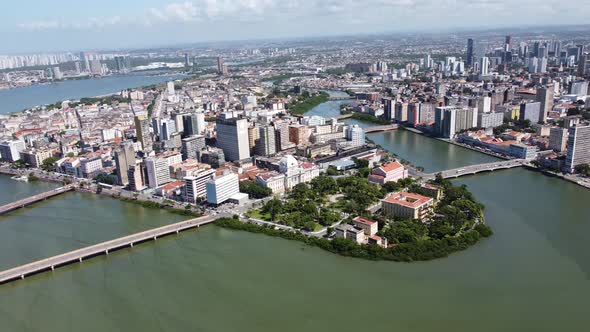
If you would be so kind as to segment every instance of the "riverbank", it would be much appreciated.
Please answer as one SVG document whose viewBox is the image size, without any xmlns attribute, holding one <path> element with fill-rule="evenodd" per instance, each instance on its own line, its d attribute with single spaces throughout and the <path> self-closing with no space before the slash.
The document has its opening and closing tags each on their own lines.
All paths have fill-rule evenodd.
<svg viewBox="0 0 590 332">
<path fill-rule="evenodd" d="M 350 240 L 342 239 L 330 239 L 307 236 L 295 231 L 276 229 L 272 227 L 260 226 L 255 224 L 242 222 L 237 219 L 225 218 L 216 220 L 215 225 L 234 230 L 238 230 L 267 235 L 293 241 L 297 241 L 313 247 L 317 247 L 335 254 L 344 256 L 378 261 L 379 260 L 403 262 L 424 261 L 446 257 L 454 252 L 462 251 L 474 245 L 480 240 L 492 235 L 491 230 L 482 224 L 483 227 L 477 227 L 464 233 L 457 237 L 437 240 L 419 242 L 415 244 L 400 244 L 386 249 L 376 245 L 362 245 Z"/>
<path fill-rule="evenodd" d="M 296 104 L 289 108 L 289 112 L 295 115 L 302 115 L 307 112 L 319 105 L 329 100 L 329 95 L 323 92 L 319 94 L 309 97 L 297 102 Z"/>
</svg>

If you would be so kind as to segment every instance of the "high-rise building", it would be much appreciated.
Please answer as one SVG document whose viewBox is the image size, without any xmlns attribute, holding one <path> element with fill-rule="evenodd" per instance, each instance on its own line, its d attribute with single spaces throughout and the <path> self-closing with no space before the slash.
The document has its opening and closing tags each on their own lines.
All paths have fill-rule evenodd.
<svg viewBox="0 0 590 332">
<path fill-rule="evenodd" d="M 146 184 L 143 165 L 145 165 L 141 163 L 137 163 L 134 165 L 129 167 L 127 172 L 128 182 L 128 188 L 133 191 L 143 191 L 146 187 L 145 182 Z"/>
<path fill-rule="evenodd" d="M 365 133 L 363 128 L 357 125 L 352 125 L 347 128 L 346 133 L 346 139 L 350 142 L 351 146 L 355 147 L 362 146 L 365 144 Z"/>
<path fill-rule="evenodd" d="M 549 144 L 549 148 L 556 152 L 565 152 L 567 145 L 568 133 L 568 129 L 564 128 L 556 127 L 552 127 L 550 130 Z"/>
<path fill-rule="evenodd" d="M 196 135 L 194 136 L 190 136 L 186 138 L 182 139 L 182 146 L 181 150 L 182 154 L 182 160 L 191 159 L 198 159 L 199 152 L 206 147 L 205 137 L 201 135 Z"/>
<path fill-rule="evenodd" d="M 402 122 L 406 122 L 408 119 L 408 103 L 406 102 L 397 102 L 395 105 L 395 120 L 400 123 Z"/>
<path fill-rule="evenodd" d="M 555 88 L 553 84 L 549 84 L 545 87 L 537 89 L 537 101 L 541 102 L 539 118 L 539 122 L 546 122 L 549 111 L 550 113 L 553 109 L 554 101 Z"/>
<path fill-rule="evenodd" d="M 528 120 L 532 123 L 530 124 L 535 124 L 539 122 L 540 117 L 541 113 L 541 103 L 539 102 L 529 102 L 527 103 L 521 103 L 520 105 L 520 109 L 519 118 L 521 121 Z"/>
<path fill-rule="evenodd" d="M 176 126 L 176 122 L 174 120 L 170 119 L 165 119 L 161 121 L 160 125 L 159 136 L 161 141 L 166 141 L 171 139 L 173 134 L 177 132 Z"/>
<path fill-rule="evenodd" d="M 84 52 L 80 52 L 80 61 L 82 62 L 84 66 L 83 68 L 85 72 L 90 72 L 90 63 L 88 57 Z"/>
<path fill-rule="evenodd" d="M 497 113 L 495 112 L 491 113 L 478 113 L 478 120 L 477 127 L 482 128 L 494 128 L 499 126 L 503 124 L 503 122 L 504 114 L 500 112 Z"/>
<path fill-rule="evenodd" d="M 127 73 L 131 70 L 131 66 L 130 59 L 128 56 L 116 56 L 115 59 L 115 68 L 118 73 Z"/>
<path fill-rule="evenodd" d="M 303 125 L 298 124 L 294 124 L 290 126 L 289 127 L 289 141 L 297 145 L 303 145 L 309 143 L 309 140 L 310 132 L 308 127 Z"/>
<path fill-rule="evenodd" d="M 183 117 L 183 131 L 185 136 L 189 136 L 200 135 L 205 132 L 206 126 L 205 116 L 203 112 L 196 112 L 196 113 L 185 115 Z"/>
<path fill-rule="evenodd" d="M 154 157 L 150 157 L 145 160 L 148 178 L 148 186 L 151 188 L 156 188 L 171 181 L 169 165 L 167 158 Z"/>
<path fill-rule="evenodd" d="M 435 108 L 435 129 L 436 133 L 443 137 L 450 138 L 455 138 L 456 134 L 464 130 L 477 127 L 478 113 L 477 108 L 468 108 L 464 109 L 453 106 L 444 106 Z"/>
<path fill-rule="evenodd" d="M 115 151 L 114 157 L 116 166 L 116 172 L 119 185 L 125 186 L 129 184 L 128 171 L 129 167 L 135 165 L 135 153 L 132 142 L 126 142 L 121 144 L 119 150 Z"/>
<path fill-rule="evenodd" d="M 590 164 L 590 125 L 577 125 L 570 128 L 567 146 L 568 151 L 567 152 L 565 167 L 568 172 L 574 172 L 576 166 L 584 164 Z"/>
<path fill-rule="evenodd" d="M 138 115 L 134 119 L 137 141 L 142 144 L 142 150 L 148 153 L 153 151 L 153 145 L 149 129 L 149 119 L 144 115 Z"/>
<path fill-rule="evenodd" d="M 6 141 L 0 142 L 0 159 L 10 162 L 14 162 L 21 159 L 20 152 L 24 151 L 26 147 L 25 142 L 20 140 L 10 140 Z"/>
<path fill-rule="evenodd" d="M 190 68 L 190 57 L 188 53 L 186 53 L 184 54 L 185 62 L 185 68 Z"/>
<path fill-rule="evenodd" d="M 468 66 L 472 66 L 474 65 L 475 49 L 475 43 L 474 39 L 469 38 L 467 42 L 467 46 L 466 63 Z"/>
<path fill-rule="evenodd" d="M 250 153 L 248 137 L 248 120 L 236 118 L 222 119 L 218 118 L 216 122 L 217 140 L 217 146 L 224 151 L 225 158 L 229 161 L 235 161 L 250 158 Z"/>
<path fill-rule="evenodd" d="M 217 205 L 221 204 L 225 202 L 232 196 L 239 193 L 239 179 L 237 174 L 231 173 L 209 179 L 206 183 L 206 190 L 207 202 L 211 204 Z"/>
<path fill-rule="evenodd" d="M 505 46 L 504 51 L 507 52 L 511 50 L 511 36 L 509 35 L 508 34 L 505 38 Z"/>
<path fill-rule="evenodd" d="M 579 62 L 578 63 L 578 76 L 582 77 L 586 75 L 590 74 L 590 54 L 588 53 L 584 53 L 581 57 Z"/>
<path fill-rule="evenodd" d="M 190 176 L 184 177 L 185 185 L 185 199 L 187 202 L 196 203 L 200 199 L 206 198 L 207 190 L 207 182 L 212 179 L 215 173 L 215 169 L 203 169 L 197 173 Z"/>
<path fill-rule="evenodd" d="M 95 59 L 91 61 L 90 62 L 90 73 L 94 75 L 100 75 L 104 74 L 102 64 L 99 59 Z"/>
<path fill-rule="evenodd" d="M 488 57 L 482 57 L 480 60 L 480 74 L 481 76 L 485 76 L 489 75 L 489 65 L 490 65 Z"/>
<path fill-rule="evenodd" d="M 266 156 L 271 155 L 276 153 L 276 139 L 275 131 L 274 127 L 269 125 L 270 126 L 262 126 L 258 128 L 259 132 L 258 138 L 255 145 L 255 155 Z"/>
<path fill-rule="evenodd" d="M 218 74 L 223 75 L 227 75 L 228 73 L 228 68 L 226 64 L 224 63 L 224 59 L 221 57 L 217 57 L 217 64 Z"/>
</svg>

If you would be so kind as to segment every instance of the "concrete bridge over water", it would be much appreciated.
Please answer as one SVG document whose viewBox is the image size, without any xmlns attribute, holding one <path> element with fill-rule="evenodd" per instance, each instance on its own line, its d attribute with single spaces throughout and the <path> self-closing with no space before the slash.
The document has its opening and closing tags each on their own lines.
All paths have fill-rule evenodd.
<svg viewBox="0 0 590 332">
<path fill-rule="evenodd" d="M 18 209 L 50 198 L 74 190 L 74 187 L 70 185 L 54 189 L 53 190 L 38 194 L 13 202 L 2 206 L 0 206 L 0 215 L 13 211 Z"/>
<path fill-rule="evenodd" d="M 0 284 L 22 279 L 28 276 L 40 273 L 46 271 L 52 271 L 57 268 L 76 263 L 80 263 L 85 259 L 101 255 L 108 255 L 109 252 L 132 247 L 136 244 L 157 239 L 157 238 L 172 234 L 177 234 L 180 232 L 199 227 L 203 225 L 211 223 L 222 216 L 205 216 L 196 218 L 169 225 L 156 228 L 122 237 L 58 255 L 20 266 L 0 272 Z"/>
<path fill-rule="evenodd" d="M 440 172 L 432 173 L 426 173 L 413 171 L 411 175 L 417 177 L 421 177 L 424 179 L 430 180 L 435 178 L 436 174 L 441 173 L 442 177 L 445 179 L 462 177 L 463 176 L 472 175 L 483 172 L 488 172 L 505 169 L 509 169 L 518 167 L 522 167 L 528 165 L 528 160 L 522 159 L 511 159 L 513 160 L 500 161 L 488 163 L 467 166 L 446 170 Z"/>
</svg>

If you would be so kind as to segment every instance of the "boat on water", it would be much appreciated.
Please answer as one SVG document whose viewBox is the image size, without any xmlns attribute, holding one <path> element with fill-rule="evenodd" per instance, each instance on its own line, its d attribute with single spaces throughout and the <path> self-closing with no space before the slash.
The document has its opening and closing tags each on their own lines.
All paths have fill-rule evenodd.
<svg viewBox="0 0 590 332">
<path fill-rule="evenodd" d="M 29 182 L 28 181 L 28 177 L 23 175 L 24 176 L 14 176 L 10 178 L 17 181 Z"/>
</svg>

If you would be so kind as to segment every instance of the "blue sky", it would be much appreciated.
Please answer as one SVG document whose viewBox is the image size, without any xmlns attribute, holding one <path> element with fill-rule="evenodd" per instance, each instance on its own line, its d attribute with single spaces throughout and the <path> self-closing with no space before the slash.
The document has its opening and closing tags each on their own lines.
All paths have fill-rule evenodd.
<svg viewBox="0 0 590 332">
<path fill-rule="evenodd" d="M 10 53 L 65 50 L 131 48 L 217 40 L 230 40 L 287 37 L 307 37 L 342 34 L 391 32 L 413 30 L 439 30 L 466 27 L 489 27 L 552 24 L 588 24 L 586 16 L 590 11 L 590 0 L 569 0 L 556 6 L 554 1 L 544 0 L 302 0 L 99 0 L 93 1 L 75 0 L 36 0 L 34 1 L 13 1 L 3 5 L 0 23 L 0 53 Z"/>
</svg>

